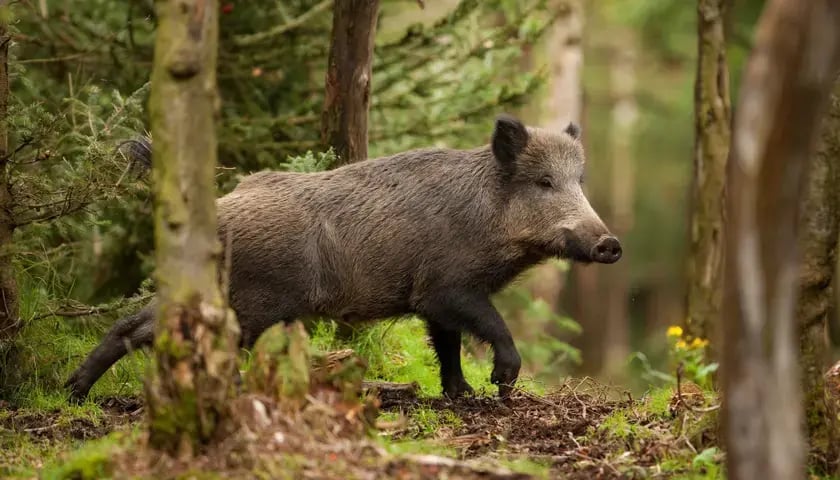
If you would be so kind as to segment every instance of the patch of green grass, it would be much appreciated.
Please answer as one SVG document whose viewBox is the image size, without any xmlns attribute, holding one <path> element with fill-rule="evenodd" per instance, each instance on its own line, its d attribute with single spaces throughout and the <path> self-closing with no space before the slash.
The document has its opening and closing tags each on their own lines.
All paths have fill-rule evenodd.
<svg viewBox="0 0 840 480">
<path fill-rule="evenodd" d="M 508 459 L 502 458 L 498 460 L 499 464 L 513 471 L 533 476 L 534 478 L 541 479 L 549 479 L 551 465 L 549 462 L 545 461 L 524 458 Z"/>
<path fill-rule="evenodd" d="M 647 413 L 660 417 L 670 416 L 670 403 L 674 393 L 673 389 L 670 387 L 661 387 L 653 390 L 648 394 L 646 400 L 643 405 Z"/>
<path fill-rule="evenodd" d="M 25 478 L 29 479 L 37 477 L 38 471 L 44 463 L 54 458 L 61 452 L 68 449 L 71 445 L 61 445 L 51 442 L 34 440 L 28 433 L 19 433 L 0 429 L 0 478 Z"/>
<path fill-rule="evenodd" d="M 452 458 L 457 458 L 457 450 L 453 447 L 427 439 L 413 439 L 393 441 L 379 437 L 379 444 L 389 453 L 394 455 L 415 454 L 428 454 L 444 456 Z"/>
<path fill-rule="evenodd" d="M 659 464 L 660 469 L 664 472 L 669 474 L 669 478 L 677 480 L 721 480 L 725 478 L 723 465 L 721 463 L 722 458 L 719 450 L 715 447 L 710 447 L 696 454 L 686 451 L 684 455 L 674 456 L 663 459 Z"/>
<path fill-rule="evenodd" d="M 439 365 L 433 349 L 428 341 L 428 335 L 423 321 L 415 318 L 382 321 L 356 329 L 350 339 L 345 341 L 336 337 L 336 327 L 334 322 L 326 321 L 318 322 L 312 327 L 311 344 L 314 349 L 323 351 L 350 347 L 369 362 L 366 379 L 396 382 L 417 382 L 423 396 L 439 396 L 442 392 L 439 376 Z M 488 382 L 493 364 L 489 361 L 478 361 L 471 355 L 462 349 L 462 366 L 466 379 L 479 392 L 494 393 L 496 388 Z"/>
<path fill-rule="evenodd" d="M 140 429 L 135 429 L 130 432 L 115 432 L 100 439 L 84 443 L 82 447 L 63 458 L 59 458 L 52 464 L 45 468 L 41 478 L 48 480 L 62 480 L 66 479 L 81 480 L 109 478 L 115 451 L 126 446 L 131 442 L 136 440 Z"/>
<path fill-rule="evenodd" d="M 464 424 L 460 417 L 450 410 L 435 410 L 427 406 L 423 406 L 418 408 L 412 409 L 409 413 L 409 420 L 412 426 L 415 427 L 418 436 L 423 437 L 432 436 L 442 428 L 445 427 L 458 428 Z"/>
<path fill-rule="evenodd" d="M 637 439 L 649 438 L 654 435 L 647 427 L 637 424 L 629 418 L 629 413 L 623 409 L 619 409 L 606 416 L 597 428 L 598 432 L 604 434 L 609 438 L 624 441 L 630 444 L 634 443 Z"/>
<path fill-rule="evenodd" d="M 38 313 L 45 311 L 49 295 L 46 287 L 26 275 L 20 277 L 20 314 L 24 324 L 16 339 L 14 346 L 0 356 L 0 384 L 6 388 L 0 395 L 13 405 L 42 409 L 67 408 L 67 393 L 63 387 L 64 382 L 98 344 L 106 331 L 119 316 L 80 318 L 65 318 L 59 317 L 35 318 Z M 135 394 L 141 391 L 146 359 L 142 352 L 135 352 L 128 355 L 108 370 L 92 389 L 89 398 L 107 395 L 124 395 Z M 88 402 L 88 408 L 97 408 Z"/>
</svg>

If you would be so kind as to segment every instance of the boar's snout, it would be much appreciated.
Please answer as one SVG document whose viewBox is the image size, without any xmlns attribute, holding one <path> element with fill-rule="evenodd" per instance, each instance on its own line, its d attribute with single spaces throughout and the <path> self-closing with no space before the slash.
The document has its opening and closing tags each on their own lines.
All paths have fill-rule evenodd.
<svg viewBox="0 0 840 480">
<path fill-rule="evenodd" d="M 594 261 L 600 263 L 609 264 L 614 263 L 620 259 L 622 255 L 622 249 L 620 243 L 617 238 L 611 235 L 605 235 L 600 238 L 592 248 L 590 254 L 590 258 Z"/>
</svg>

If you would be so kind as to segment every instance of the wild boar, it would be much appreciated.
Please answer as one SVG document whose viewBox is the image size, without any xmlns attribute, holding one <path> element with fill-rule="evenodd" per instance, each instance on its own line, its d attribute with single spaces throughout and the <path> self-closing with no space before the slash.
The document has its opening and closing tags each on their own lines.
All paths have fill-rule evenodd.
<svg viewBox="0 0 840 480">
<path fill-rule="evenodd" d="M 230 241 L 229 295 L 242 330 L 241 344 L 247 348 L 271 325 L 311 314 L 351 322 L 415 315 L 425 320 L 432 345 L 439 360 L 442 391 L 451 398 L 473 392 L 462 373 L 460 355 L 462 331 L 492 345 L 495 359 L 491 379 L 505 398 L 519 375 L 521 360 L 507 326 L 489 299 L 526 269 L 553 256 L 580 262 L 614 263 L 623 255 L 620 244 L 590 205 L 581 188 L 585 159 L 576 123 L 556 132 L 524 125 L 513 117 L 502 115 L 496 118 L 490 144 L 467 150 L 436 148 L 418 149 L 317 173 L 261 172 L 245 177 L 233 191 L 217 200 L 220 238 Z M 118 321 L 66 383 L 75 399 L 83 399 L 100 376 L 130 349 L 150 345 L 153 339 L 154 300 L 145 308 Z M 148 147 L 137 151 L 150 156 Z"/>
</svg>

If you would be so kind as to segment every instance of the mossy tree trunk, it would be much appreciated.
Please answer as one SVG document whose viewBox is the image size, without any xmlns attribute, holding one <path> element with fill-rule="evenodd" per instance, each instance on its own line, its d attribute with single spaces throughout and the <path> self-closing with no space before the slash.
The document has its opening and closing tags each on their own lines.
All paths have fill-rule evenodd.
<svg viewBox="0 0 840 480">
<path fill-rule="evenodd" d="M 8 30 L 9 6 L 6 1 L 0 1 L 0 348 L 7 341 L 12 339 L 20 327 L 18 312 L 18 292 L 16 279 L 12 262 L 12 239 L 15 228 L 15 222 L 12 216 L 13 206 L 13 200 L 10 188 L 8 125 L 8 110 L 10 95 L 8 60 L 9 47 L 11 40 L 11 36 Z"/>
<path fill-rule="evenodd" d="M 723 338 L 722 373 L 724 398 L 723 423 L 727 453 L 727 474 L 729 479 L 802 479 L 805 473 L 802 407 L 794 312 L 799 262 L 797 243 L 798 213 L 807 178 L 806 174 L 824 106 L 840 62 L 840 4 L 834 0 L 771 0 L 766 6 L 757 27 L 755 46 L 746 66 L 733 129 L 727 184 L 725 267 L 722 327 Z"/>
<path fill-rule="evenodd" d="M 689 338 L 711 338 L 711 329 L 721 309 L 722 265 L 724 250 L 724 237 L 723 233 L 725 177 L 731 132 L 730 128 L 731 114 L 728 70 L 726 56 L 726 43 L 725 26 L 731 0 L 698 0 L 698 59 L 695 86 L 695 141 L 693 178 L 691 198 L 692 206 L 690 225 L 690 249 L 688 259 L 688 282 L 685 322 L 685 332 Z"/>
<path fill-rule="evenodd" d="M 374 41 L 380 0 L 335 0 L 333 23 L 326 77 L 325 105 L 322 114 L 321 136 L 324 145 L 333 147 L 338 158 L 335 166 L 367 160 L 368 122 Z"/>
<path fill-rule="evenodd" d="M 819 146 L 811 161 L 808 188 L 802 207 L 800 248 L 802 252 L 800 271 L 800 289 L 796 312 L 800 329 L 800 353 L 807 428 L 811 452 L 817 461 L 821 459 L 830 465 L 840 460 L 840 437 L 837 437 L 840 420 L 830 413 L 826 401 L 824 372 L 828 369 L 830 361 L 827 331 L 833 300 L 834 276 L 837 259 L 838 237 L 840 233 L 840 194 L 837 189 L 840 184 L 840 81 L 836 81 L 826 116 L 823 120 Z"/>
<path fill-rule="evenodd" d="M 214 0 L 157 0 L 156 7 L 159 21 L 156 38 L 150 102 L 155 210 L 156 279 L 159 302 L 153 364 L 146 386 L 151 446 L 172 454 L 189 454 L 215 438 L 233 392 L 239 330 L 219 283 L 218 265 L 222 250 L 217 234 L 214 178 L 217 154 L 215 130 L 218 107 L 216 88 L 216 65 L 218 34 L 218 3 Z"/>
</svg>

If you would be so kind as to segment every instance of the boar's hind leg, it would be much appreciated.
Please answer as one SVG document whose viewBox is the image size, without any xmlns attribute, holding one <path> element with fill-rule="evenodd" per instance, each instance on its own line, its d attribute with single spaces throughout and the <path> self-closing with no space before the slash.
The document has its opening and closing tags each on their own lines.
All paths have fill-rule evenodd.
<svg viewBox="0 0 840 480">
<path fill-rule="evenodd" d="M 80 367 L 70 376 L 64 386 L 70 390 L 70 398 L 74 401 L 81 401 L 86 397 L 90 389 L 103 374 L 117 361 L 128 353 L 129 348 L 135 349 L 151 344 L 153 340 L 154 314 L 154 301 L 138 312 L 125 317 L 116 322 L 96 349 L 88 356 Z"/>
<path fill-rule="evenodd" d="M 462 329 L 470 332 L 481 340 L 490 343 L 494 351 L 494 367 L 491 377 L 491 382 L 499 386 L 499 393 L 502 398 L 508 397 L 517 378 L 521 364 L 521 359 L 516 349 L 511 335 L 504 321 L 487 296 L 480 293 L 450 289 L 441 289 L 435 294 L 424 299 L 420 306 L 419 311 L 428 321 L 450 326 L 451 329 Z"/>
<path fill-rule="evenodd" d="M 447 329 L 438 323 L 430 321 L 427 324 L 432 343 L 440 364 L 440 375 L 444 395 L 454 398 L 473 393 L 473 389 L 467 382 L 462 373 L 460 356 L 461 344 L 461 332 L 457 330 Z"/>
</svg>

